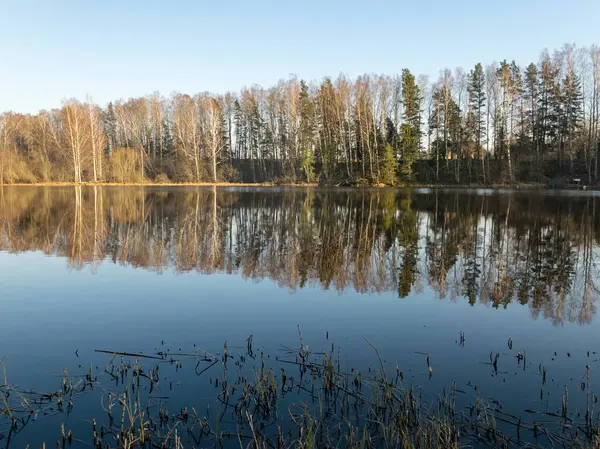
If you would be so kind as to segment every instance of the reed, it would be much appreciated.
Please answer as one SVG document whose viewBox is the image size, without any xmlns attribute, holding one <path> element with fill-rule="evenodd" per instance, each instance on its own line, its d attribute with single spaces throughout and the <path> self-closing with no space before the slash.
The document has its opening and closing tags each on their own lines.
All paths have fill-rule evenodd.
<svg viewBox="0 0 600 449">
<path fill-rule="evenodd" d="M 586 366 L 580 388 L 587 397 L 585 414 L 580 417 L 569 408 L 569 393 L 566 387 L 561 399 L 561 413 L 527 410 L 533 422 L 504 412 L 498 401 L 488 400 L 476 389 L 473 400 L 466 400 L 467 393 L 457 388 L 454 382 L 434 397 L 428 397 L 419 386 L 407 383 L 398 366 L 388 367 L 376 346 L 366 339 L 377 368 L 363 374 L 353 369 L 342 370 L 341 348 L 333 346 L 326 352 L 311 352 L 298 328 L 299 342 L 297 347 L 282 346 L 281 353 L 274 357 L 254 350 L 251 336 L 243 347 L 224 344 L 221 355 L 198 349 L 193 353 L 170 354 L 166 351 L 151 357 L 136 353 L 105 351 L 112 356 L 104 370 L 95 375 L 91 366 L 80 376 L 72 376 L 67 369 L 61 377 L 59 388 L 53 393 L 45 394 L 23 391 L 10 386 L 3 362 L 4 381 L 1 387 L 0 440 L 9 440 L 29 427 L 35 432 L 34 416 L 45 414 L 61 415 L 61 426 L 58 430 L 58 447 L 89 445 L 96 449 L 175 449 L 202 447 L 253 449 L 372 448 L 419 448 L 434 449 L 468 447 L 597 447 L 600 441 L 599 418 L 594 418 L 595 397 L 591 390 L 590 367 Z M 195 361 L 197 380 L 214 388 L 214 397 L 208 401 L 204 414 L 195 403 L 170 411 L 168 392 L 177 387 L 164 372 L 170 370 L 176 374 Z M 69 417 L 81 395 L 92 392 L 100 396 L 98 415 L 90 418 L 87 435 L 69 425 Z M 493 372 L 497 373 L 500 353 L 489 354 Z M 542 387 L 546 382 L 546 368 L 540 364 L 537 372 L 542 378 Z M 424 352 L 431 375 L 431 355 Z M 235 352 L 240 348 L 246 348 L 244 353 Z"/>
</svg>

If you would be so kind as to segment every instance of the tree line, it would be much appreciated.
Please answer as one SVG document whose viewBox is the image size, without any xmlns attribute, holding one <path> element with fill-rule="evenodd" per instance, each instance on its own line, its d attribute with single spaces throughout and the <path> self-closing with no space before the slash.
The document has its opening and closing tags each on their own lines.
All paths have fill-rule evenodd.
<svg viewBox="0 0 600 449">
<path fill-rule="evenodd" d="M 352 289 L 360 293 L 391 292 L 401 299 L 427 287 L 441 299 L 491 305 L 501 309 L 515 303 L 530 306 L 533 316 L 543 316 L 559 324 L 567 321 L 590 322 L 594 315 L 600 274 L 596 258 L 600 239 L 599 200 L 592 196 L 543 196 L 527 194 L 472 195 L 462 190 L 418 194 L 410 190 L 366 190 L 354 191 L 313 190 L 243 191 L 212 188 L 179 190 L 117 189 L 94 186 L 78 186 L 61 189 L 0 188 L 0 250 L 12 252 L 39 251 L 68 259 L 70 268 L 98 270 L 102 264 L 114 263 L 156 271 L 224 273 L 254 280 L 270 279 L 289 291 L 311 287 L 341 291 Z"/>
<path fill-rule="evenodd" d="M 600 128 L 600 48 L 566 45 L 558 51 L 541 53 L 539 60 L 523 67 L 508 59 L 484 66 L 478 62 L 472 69 L 444 69 L 435 81 L 405 69 L 398 75 L 362 75 L 353 80 L 342 75 L 309 84 L 293 77 L 267 89 L 257 86 L 217 95 L 206 92 L 194 95 L 175 93 L 166 98 L 157 93 L 145 97 L 114 101 L 102 108 L 89 99 L 64 101 L 61 108 L 27 115 L 9 111 L 0 115 L 0 183 L 69 182 L 175 182 L 264 181 L 342 185 L 396 184 L 414 182 L 481 184 L 527 182 L 560 182 L 576 176 L 595 184 L 599 178 Z"/>
</svg>

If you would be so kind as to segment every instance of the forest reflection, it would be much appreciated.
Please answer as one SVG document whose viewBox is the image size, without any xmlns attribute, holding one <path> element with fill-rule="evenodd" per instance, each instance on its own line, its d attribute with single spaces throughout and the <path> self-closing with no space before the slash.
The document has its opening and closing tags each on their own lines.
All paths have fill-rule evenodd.
<svg viewBox="0 0 600 449">
<path fill-rule="evenodd" d="M 558 324 L 566 322 L 589 323 L 595 315 L 599 270 L 597 261 L 600 223 L 597 219 L 597 198 L 592 195 L 554 196 L 523 192 L 476 194 L 463 190 L 446 191 L 287 189 L 240 189 L 193 188 L 153 189 L 108 187 L 41 188 L 33 187 L 0 187 L 0 250 L 14 253 L 33 251 L 68 258 L 70 268 L 96 270 L 101 263 L 111 262 L 161 272 L 168 268 L 178 272 L 229 273 L 255 280 L 272 279 L 281 287 L 294 291 L 308 284 L 340 291 L 350 288 L 362 293 L 393 291 L 400 299 L 423 290 L 443 299 L 504 308 L 513 302 L 529 306 L 533 317 L 543 316 Z"/>
</svg>

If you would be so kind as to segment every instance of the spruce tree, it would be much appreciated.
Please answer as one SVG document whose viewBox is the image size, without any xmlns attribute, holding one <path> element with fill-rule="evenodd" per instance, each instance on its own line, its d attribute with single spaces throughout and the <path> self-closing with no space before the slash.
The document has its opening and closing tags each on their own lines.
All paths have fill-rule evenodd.
<svg viewBox="0 0 600 449">
<path fill-rule="evenodd" d="M 555 140 L 557 135 L 559 110 L 558 97 L 559 93 L 558 76 L 558 70 L 547 55 L 542 58 L 539 80 L 538 113 L 537 121 L 539 132 L 539 143 L 541 148 L 542 158 L 548 150 L 549 144 Z"/>
<path fill-rule="evenodd" d="M 421 133 L 420 122 L 420 92 L 414 77 L 407 68 L 402 70 L 402 103 L 404 107 L 403 116 L 403 122 L 400 128 L 400 143 L 402 162 L 402 166 L 401 171 L 409 180 L 412 179 L 412 166 L 417 159 L 419 154 Z"/>
<path fill-rule="evenodd" d="M 109 102 L 106 113 L 104 115 L 104 125 L 107 136 L 107 142 L 108 150 L 107 154 L 110 156 L 116 147 L 118 146 L 116 130 L 117 126 L 117 121 L 112 102 Z"/>
<path fill-rule="evenodd" d="M 562 138 L 563 148 L 566 146 L 572 161 L 573 156 L 573 141 L 581 123 L 583 113 L 582 108 L 582 98 L 581 83 L 578 77 L 572 68 L 569 68 L 563 80 L 561 91 L 561 117 L 560 130 Z"/>
<path fill-rule="evenodd" d="M 161 124 L 162 128 L 162 134 L 161 132 L 162 139 L 161 148 L 162 150 L 159 156 L 160 156 L 161 162 L 165 158 L 172 156 L 173 150 L 173 138 L 170 126 L 168 120 L 164 119 Z"/>
<path fill-rule="evenodd" d="M 382 153 L 380 157 L 380 182 L 387 185 L 395 185 L 397 176 L 397 162 L 392 145 L 389 143 L 383 146 Z"/>
<path fill-rule="evenodd" d="M 235 157 L 241 159 L 247 158 L 245 150 L 246 146 L 246 122 L 244 114 L 241 108 L 240 102 L 236 99 L 234 102 L 234 112 L 235 134 L 236 147 L 235 153 Z"/>
</svg>

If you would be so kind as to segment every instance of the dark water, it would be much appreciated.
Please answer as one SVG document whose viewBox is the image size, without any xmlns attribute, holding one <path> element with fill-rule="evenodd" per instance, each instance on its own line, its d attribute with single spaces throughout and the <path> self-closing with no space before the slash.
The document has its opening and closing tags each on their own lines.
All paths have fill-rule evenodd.
<svg viewBox="0 0 600 449">
<path fill-rule="evenodd" d="M 600 197 L 592 193 L 452 190 L 363 190 L 212 188 L 12 188 L 0 188 L 0 357 L 4 357 L 8 381 L 13 387 L 53 392 L 66 368 L 72 376 L 85 375 L 91 366 L 99 374 L 112 357 L 94 351 L 191 353 L 201 348 L 212 354 L 222 353 L 225 341 L 233 354 L 245 352 L 247 338 L 273 362 L 283 345 L 297 346 L 299 325 L 305 344 L 319 351 L 341 346 L 343 365 L 365 372 L 379 363 L 366 338 L 378 349 L 388 367 L 402 370 L 407 384 L 419 385 L 424 393 L 433 396 L 453 382 L 466 392 L 476 385 L 481 398 L 519 416 L 526 410 L 559 411 L 562 391 L 568 386 L 571 410 L 586 410 L 586 390 L 580 386 L 588 365 L 595 386 L 600 336 L 596 314 L 599 282 Z M 64 422 L 87 444 L 91 417 L 102 418 L 98 401 L 84 398 L 75 403 L 72 415 L 50 414 L 11 439 L 15 447 L 56 441 Z M 203 410 L 215 406 L 206 383 L 199 383 L 191 362 L 183 361 L 183 367 L 166 367 L 164 372 L 171 385 L 166 394 L 175 408 L 185 404 Z M 490 364 L 490 353 L 500 353 L 499 369 Z M 547 369 L 547 384 L 541 387 L 541 368 Z M 433 376 L 429 375 L 424 353 L 429 353 Z M 525 364 L 516 354 L 526 354 Z"/>
</svg>

